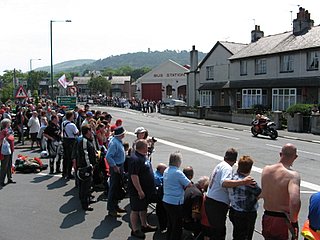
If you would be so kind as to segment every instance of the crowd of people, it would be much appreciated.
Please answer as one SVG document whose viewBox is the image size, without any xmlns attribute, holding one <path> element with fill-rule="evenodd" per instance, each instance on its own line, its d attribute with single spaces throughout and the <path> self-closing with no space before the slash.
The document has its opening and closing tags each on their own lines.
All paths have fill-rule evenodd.
<svg viewBox="0 0 320 240">
<path fill-rule="evenodd" d="M 297 148 L 291 144 L 284 145 L 280 152 L 280 160 L 274 164 L 263 168 L 260 187 L 250 174 L 254 161 L 250 156 L 242 155 L 238 160 L 238 151 L 233 148 L 227 149 L 223 161 L 215 166 L 210 176 L 201 176 L 196 183 L 193 182 L 194 170 L 191 165 L 180 170 L 183 155 L 179 152 L 170 153 L 168 164 L 159 163 L 153 171 L 151 159 L 156 139 L 150 137 L 147 129 L 138 126 L 135 131 L 136 138 L 132 144 L 124 141 L 126 132 L 122 119 L 118 119 L 112 124 L 112 116 L 106 112 L 92 110 L 88 104 L 72 111 L 66 111 L 66 106 L 59 106 L 54 102 L 44 101 L 36 105 L 17 106 L 14 118 L 10 114 L 11 110 L 10 106 L 2 106 L 0 112 L 1 126 L 0 139 L 1 151 L 0 158 L 1 162 L 0 181 L 1 186 L 15 182 L 12 178 L 11 170 L 14 147 L 14 132 L 16 132 L 20 143 L 26 135 L 31 137 L 31 149 L 35 146 L 48 153 L 49 163 L 49 174 L 60 174 L 64 180 L 75 179 L 75 184 L 79 191 L 79 200 L 84 211 L 93 211 L 92 203 L 96 202 L 92 193 L 96 185 L 101 185 L 108 200 L 107 204 L 108 216 L 116 218 L 128 211 L 120 207 L 121 200 L 128 195 L 130 203 L 130 219 L 131 235 L 136 238 L 145 239 L 145 233 L 157 231 L 158 227 L 149 224 L 147 216 L 148 207 L 151 202 L 155 204 L 160 233 L 166 233 L 166 240 L 177 240 L 182 238 L 183 229 L 190 231 L 195 236 L 201 236 L 205 239 L 221 240 L 226 238 L 226 221 L 228 213 L 233 226 L 233 240 L 246 240 L 253 239 L 259 199 L 263 199 L 262 235 L 267 239 L 298 239 L 299 233 L 298 217 L 301 205 L 300 196 L 300 175 L 291 168 L 297 157 Z M 311 196 L 308 221 L 303 225 L 301 233 L 306 239 L 319 239 L 320 223 L 320 198 L 318 193 Z M 237 162 L 238 168 L 234 172 L 233 167 Z"/>
</svg>

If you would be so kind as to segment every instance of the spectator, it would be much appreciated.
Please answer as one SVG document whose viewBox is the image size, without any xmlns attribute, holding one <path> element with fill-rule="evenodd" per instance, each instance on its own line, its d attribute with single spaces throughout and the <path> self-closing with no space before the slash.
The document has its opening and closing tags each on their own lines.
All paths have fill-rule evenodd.
<svg viewBox="0 0 320 240">
<path fill-rule="evenodd" d="M 73 167 L 72 158 L 72 151 L 76 142 L 76 138 L 79 134 L 79 131 L 76 126 L 73 122 L 74 118 L 74 115 L 72 111 L 68 111 L 66 114 L 66 120 L 62 122 L 63 145 L 63 154 L 64 152 L 63 161 L 63 172 L 62 176 L 66 179 L 74 179 L 74 177 L 72 174 L 72 165 Z"/>
<path fill-rule="evenodd" d="M 45 129 L 48 125 L 48 121 L 46 116 L 46 112 L 45 111 L 41 111 L 40 116 L 40 129 L 38 133 L 37 138 L 40 144 L 40 147 L 42 151 L 46 151 L 47 149 L 46 142 L 43 136 L 43 133 Z"/>
<path fill-rule="evenodd" d="M 187 166 L 189 167 L 185 167 L 183 170 L 183 172 L 188 179 L 192 182 L 193 177 L 194 175 L 194 171 L 192 166 Z"/>
<path fill-rule="evenodd" d="M 311 240 L 319 240 L 320 238 L 320 217 L 319 219 L 320 213 L 320 192 L 318 192 L 313 194 L 310 198 L 309 205 L 309 211 L 308 218 L 303 227 L 301 233 L 303 237 L 304 235 L 304 239 Z"/>
<path fill-rule="evenodd" d="M 40 123 L 38 118 L 38 114 L 37 111 L 33 111 L 32 113 L 32 117 L 30 118 L 28 122 L 28 126 L 30 130 L 29 131 L 31 138 L 31 149 L 33 149 L 33 145 L 36 141 L 37 147 L 39 147 L 39 144 L 37 138 L 38 133 L 40 130 Z"/>
<path fill-rule="evenodd" d="M 86 116 L 84 120 L 81 125 L 82 126 L 89 124 L 90 120 L 93 119 L 93 115 L 94 116 L 92 112 L 91 111 L 87 111 L 89 112 L 86 112 Z"/>
<path fill-rule="evenodd" d="M 261 195 L 264 200 L 264 207 L 265 211 L 262 220 L 262 233 L 265 239 L 288 239 L 289 225 L 292 232 L 292 239 L 298 239 L 298 217 L 301 205 L 300 196 L 300 181 L 301 181 L 299 173 L 290 168 L 297 157 L 297 148 L 292 144 L 287 144 L 282 147 L 280 154 L 280 161 L 273 165 L 264 167 L 261 177 L 262 194 Z"/>
<path fill-rule="evenodd" d="M 123 174 L 125 158 L 125 151 L 123 145 L 122 140 L 125 136 L 125 129 L 121 126 L 116 128 L 113 136 L 109 143 L 106 157 L 110 167 L 110 185 L 108 193 L 108 199 L 107 210 L 109 211 L 109 215 L 113 217 L 121 217 L 120 213 L 124 213 L 127 211 L 119 207 L 119 198 L 118 200 L 116 194 L 121 185 L 121 179 Z"/>
<path fill-rule="evenodd" d="M 164 208 L 162 200 L 163 196 L 163 174 L 165 170 L 167 167 L 167 165 L 163 163 L 159 163 L 157 167 L 155 173 L 154 171 L 154 176 L 156 191 L 156 213 L 158 220 L 159 224 L 160 232 L 164 232 L 167 228 L 167 217 L 166 212 Z"/>
<path fill-rule="evenodd" d="M 81 129 L 83 137 L 76 145 L 78 153 L 77 156 L 77 169 L 79 181 L 79 195 L 81 203 L 83 210 L 88 211 L 94 211 L 90 204 L 96 201 L 90 200 L 91 195 L 90 190 L 92 183 L 92 176 L 93 166 L 96 162 L 97 154 L 93 144 L 93 140 L 92 131 L 89 125 L 84 125 Z"/>
<path fill-rule="evenodd" d="M 138 238 L 145 239 L 145 232 L 152 232 L 157 230 L 157 227 L 149 225 L 147 221 L 147 209 L 150 198 L 155 188 L 154 183 L 154 179 L 151 162 L 147 159 L 147 155 L 148 147 L 146 140 L 141 139 L 137 141 L 136 146 L 136 151 L 129 164 L 129 182 L 130 204 L 131 208 L 130 219 L 132 231 L 131 230 L 131 235 Z M 139 218 L 141 223 L 141 231 L 138 227 L 138 222 Z"/>
<path fill-rule="evenodd" d="M 50 121 L 48 127 L 45 128 L 44 133 L 44 137 L 47 138 L 47 145 L 49 156 L 49 168 L 50 174 L 54 174 L 54 162 L 57 157 L 56 168 L 56 173 L 61 173 L 60 166 L 60 159 L 58 155 L 58 151 L 59 143 L 61 140 L 61 134 L 60 127 L 58 122 L 59 120 L 57 116 L 52 116 Z"/>
<path fill-rule="evenodd" d="M 13 183 L 17 183 L 16 182 L 12 180 L 12 171 L 11 173 L 12 160 L 14 149 L 14 139 L 13 132 L 11 128 L 11 120 L 6 118 L 1 121 L 0 126 L 1 124 L 0 141 L 1 150 L 0 159 L 1 164 L 0 179 L 0 187 L 6 186 L 5 181 L 6 176 L 8 180 L 7 184 Z"/>
<path fill-rule="evenodd" d="M 261 192 L 261 188 L 257 185 L 255 186 L 240 186 L 228 189 L 229 191 L 229 197 L 231 202 L 231 206 L 229 212 L 229 217 L 233 225 L 233 239 L 242 239 L 251 240 L 253 236 L 254 229 L 257 216 L 258 203 L 257 200 Z M 249 156 L 242 156 L 238 162 L 238 170 L 232 177 L 233 180 L 241 180 L 250 175 L 251 170 L 253 163 L 253 159 Z"/>
<path fill-rule="evenodd" d="M 232 167 L 236 162 L 238 153 L 234 148 L 230 148 L 225 152 L 224 160 L 215 167 L 210 177 L 210 181 L 208 189 L 206 196 L 205 205 L 206 214 L 208 218 L 209 223 L 211 227 L 211 235 L 210 237 L 216 240 L 224 240 L 226 235 L 226 218 L 229 207 L 230 202 L 227 188 L 237 187 L 243 185 L 255 185 L 254 179 L 249 176 L 241 180 L 232 180 Z"/>
<path fill-rule="evenodd" d="M 184 197 L 183 214 L 183 224 L 184 228 L 193 232 L 196 236 L 200 233 L 202 228 L 201 225 L 201 208 L 204 207 L 202 203 L 203 203 L 203 195 L 204 191 L 207 187 L 209 182 L 209 178 L 207 176 L 203 176 L 201 177 L 200 177 L 196 184 L 193 184 L 189 189 L 188 187 L 185 191 Z M 193 171 L 192 167 L 187 167 L 189 168 L 184 168 L 189 170 L 192 169 L 192 177 L 193 175 Z"/>
<path fill-rule="evenodd" d="M 164 191 L 163 203 L 167 214 L 168 223 L 167 224 L 167 240 L 177 240 L 181 239 L 182 233 L 182 219 L 183 215 L 184 193 L 184 189 L 191 186 L 192 184 L 179 168 L 182 162 L 182 156 L 180 152 L 175 152 L 170 155 L 169 160 L 169 166 L 164 172 L 163 181 Z"/>
</svg>

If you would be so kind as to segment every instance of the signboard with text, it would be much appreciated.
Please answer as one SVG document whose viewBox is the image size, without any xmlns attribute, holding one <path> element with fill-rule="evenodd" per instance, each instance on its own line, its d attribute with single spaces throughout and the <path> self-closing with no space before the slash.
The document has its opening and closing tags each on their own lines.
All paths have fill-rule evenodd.
<svg viewBox="0 0 320 240">
<path fill-rule="evenodd" d="M 58 105 L 63 106 L 63 105 L 68 107 L 68 110 L 71 110 L 75 108 L 77 104 L 77 97 L 75 96 L 59 96 L 58 95 L 57 100 Z"/>
</svg>

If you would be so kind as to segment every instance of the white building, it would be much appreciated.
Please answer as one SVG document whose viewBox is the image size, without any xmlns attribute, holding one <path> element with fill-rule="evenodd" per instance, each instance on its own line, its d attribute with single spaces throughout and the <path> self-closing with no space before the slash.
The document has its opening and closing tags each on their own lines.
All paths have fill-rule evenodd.
<svg viewBox="0 0 320 240">
<path fill-rule="evenodd" d="M 311 103 L 320 102 L 320 71 L 319 67 L 320 45 L 320 26 L 315 26 L 310 14 L 307 10 L 300 8 L 296 18 L 293 22 L 293 30 L 288 32 L 268 36 L 264 37 L 264 32 L 260 30 L 260 26 L 256 26 L 251 33 L 251 43 L 246 45 L 242 44 L 234 45 L 224 42 L 218 42 L 199 65 L 195 69 L 195 78 L 190 71 L 187 78 L 191 75 L 190 80 L 194 79 L 197 90 L 195 100 L 199 100 L 201 106 L 230 106 L 231 109 L 244 108 L 242 109 L 250 108 L 255 105 L 263 105 L 268 107 L 273 110 L 285 110 L 290 106 L 297 103 Z M 191 70 L 195 67 L 191 65 Z"/>
<path fill-rule="evenodd" d="M 179 99 L 186 100 L 186 84 L 187 82 L 185 73 L 190 70 L 189 69 L 171 60 L 169 60 L 156 67 L 141 77 L 135 82 L 136 88 L 136 97 L 140 99 L 145 99 L 158 101 L 159 100 L 163 100 L 169 98 Z"/>
</svg>

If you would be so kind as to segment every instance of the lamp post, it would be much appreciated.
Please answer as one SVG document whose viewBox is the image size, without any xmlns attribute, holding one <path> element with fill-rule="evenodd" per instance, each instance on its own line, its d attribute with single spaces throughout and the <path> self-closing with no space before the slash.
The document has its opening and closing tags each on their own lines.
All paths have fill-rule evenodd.
<svg viewBox="0 0 320 240">
<path fill-rule="evenodd" d="M 51 57 L 50 72 L 51 88 L 51 97 L 53 100 L 53 49 L 52 45 L 53 47 L 52 40 L 52 23 L 55 22 L 71 22 L 71 20 L 50 20 L 50 47 Z"/>
<path fill-rule="evenodd" d="M 37 60 L 43 60 L 39 58 L 40 59 L 32 59 L 28 60 L 30 61 L 30 73 L 32 70 L 32 61 Z"/>
<path fill-rule="evenodd" d="M 29 60 L 30 64 L 29 80 L 29 84 L 27 85 L 31 88 L 30 91 L 31 89 L 31 94 L 33 94 L 33 87 L 31 75 L 32 67 L 32 61 L 35 60 L 42 60 L 40 58 L 38 59 L 31 59 Z"/>
</svg>

